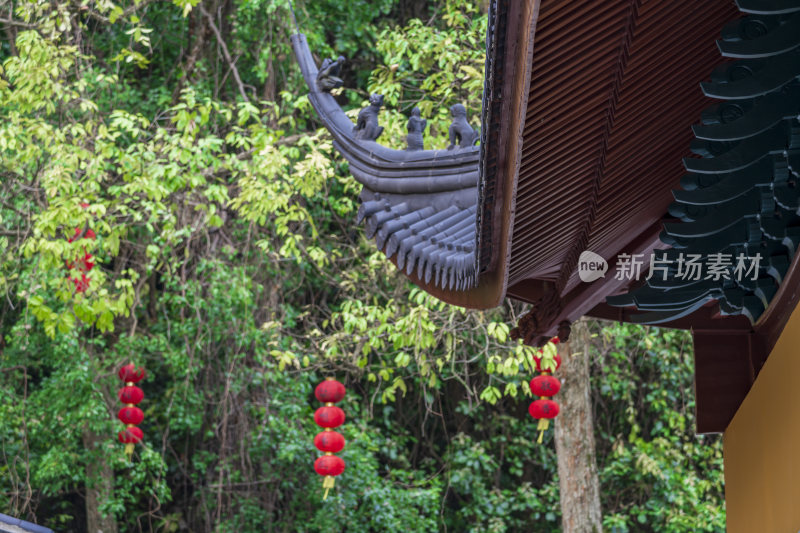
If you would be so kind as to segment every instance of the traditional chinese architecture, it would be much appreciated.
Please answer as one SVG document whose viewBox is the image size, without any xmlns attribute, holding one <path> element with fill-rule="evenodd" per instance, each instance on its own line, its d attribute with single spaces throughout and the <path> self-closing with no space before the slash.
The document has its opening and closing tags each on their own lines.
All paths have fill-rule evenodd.
<svg viewBox="0 0 800 533">
<path fill-rule="evenodd" d="M 697 432 L 724 432 L 726 489 L 729 531 L 796 531 L 800 526 L 799 463 L 792 448 L 800 436 L 800 403 L 792 399 L 792 385 L 800 375 L 800 360 L 795 354 L 800 317 L 795 311 L 800 279 L 795 251 L 800 241 L 800 0 L 724 0 L 659 2 L 654 0 L 493 0 L 490 5 L 482 127 L 480 133 L 471 130 L 461 106 L 453 106 L 448 150 L 423 150 L 424 119 L 416 113 L 409 119 L 408 150 L 390 150 L 379 145 L 381 96 L 374 95 L 354 126 L 328 92 L 340 83 L 337 60 L 328 60 L 318 69 L 302 34 L 294 37 L 295 52 L 310 90 L 310 100 L 362 188 L 360 216 L 377 245 L 417 285 L 446 302 L 472 308 L 491 308 L 507 297 L 533 304 L 513 333 L 537 346 L 582 315 L 692 330 L 695 345 Z M 751 509 L 772 509 L 767 517 Z"/>
<path fill-rule="evenodd" d="M 53 530 L 24 520 L 19 519 L 0 513 L 0 533 L 53 533 Z"/>
</svg>

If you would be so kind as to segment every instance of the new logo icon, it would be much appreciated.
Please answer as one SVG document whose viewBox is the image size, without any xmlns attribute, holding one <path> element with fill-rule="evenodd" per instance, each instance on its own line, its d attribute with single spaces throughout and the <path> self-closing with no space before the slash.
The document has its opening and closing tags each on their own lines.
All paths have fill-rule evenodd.
<svg viewBox="0 0 800 533">
<path fill-rule="evenodd" d="M 588 250 L 581 253 L 578 263 L 578 275 L 583 282 L 591 282 L 605 276 L 605 274 L 608 270 L 608 265 L 607 261 L 597 254 Z"/>
</svg>

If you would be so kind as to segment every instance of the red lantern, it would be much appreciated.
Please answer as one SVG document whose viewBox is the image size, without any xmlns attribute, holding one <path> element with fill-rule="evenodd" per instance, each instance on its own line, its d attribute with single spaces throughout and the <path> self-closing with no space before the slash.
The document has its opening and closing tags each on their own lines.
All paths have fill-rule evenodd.
<svg viewBox="0 0 800 533">
<path fill-rule="evenodd" d="M 90 278 L 85 275 L 87 274 L 82 273 L 80 278 L 71 278 L 71 281 L 75 284 L 75 293 L 84 293 L 89 287 Z"/>
<path fill-rule="evenodd" d="M 344 460 L 337 456 L 333 455 L 324 455 L 317 459 L 314 464 L 315 471 L 320 475 L 328 477 L 332 477 L 337 476 L 344 472 L 345 468 L 345 464 Z"/>
<path fill-rule="evenodd" d="M 137 427 L 133 426 L 132 427 L 128 427 L 118 433 L 118 438 L 121 443 L 128 444 L 134 444 L 143 441 L 143 433 L 141 429 Z"/>
<path fill-rule="evenodd" d="M 143 411 L 137 407 L 124 407 L 118 411 L 118 419 L 122 422 L 127 425 L 129 424 L 136 425 L 140 424 L 143 421 L 144 415 Z"/>
<path fill-rule="evenodd" d="M 336 403 L 342 400 L 346 392 L 344 385 L 335 380 L 325 380 L 318 385 L 315 390 L 315 396 L 320 402 L 327 403 Z"/>
<path fill-rule="evenodd" d="M 546 399 L 540 399 L 532 402 L 529 407 L 529 412 L 532 417 L 539 419 L 551 419 L 556 417 L 559 412 L 559 406 L 555 401 Z"/>
<path fill-rule="evenodd" d="M 89 272 L 94 266 L 93 256 L 87 252 L 82 260 L 79 264 L 78 268 L 83 272 Z"/>
<path fill-rule="evenodd" d="M 337 453 L 343 449 L 345 445 L 345 439 L 340 433 L 330 430 L 326 430 L 317 434 L 314 439 L 314 444 L 316 448 L 323 452 Z"/>
<path fill-rule="evenodd" d="M 96 239 L 96 234 L 91 228 L 87 228 L 83 238 L 94 240 Z M 68 242 L 71 243 L 74 241 L 79 239 L 79 237 L 83 230 L 82 228 L 78 227 L 75 231 L 72 237 L 68 239 Z"/>
<path fill-rule="evenodd" d="M 341 408 L 334 406 L 324 406 L 317 409 L 314 415 L 315 423 L 319 426 L 325 428 L 335 428 L 343 424 L 345 420 L 345 413 Z"/>
<path fill-rule="evenodd" d="M 530 383 L 531 392 L 536 396 L 545 397 L 549 397 L 553 396 L 559 392 L 561 385 L 558 379 L 550 375 L 544 374 L 533 378 Z"/>
<path fill-rule="evenodd" d="M 79 257 L 72 261 L 66 261 L 66 267 L 70 270 L 75 268 L 77 262 L 77 268 L 81 273 L 81 278 L 71 277 L 70 280 L 75 284 L 75 293 L 85 293 L 89 286 L 90 279 L 86 274 L 94 268 L 95 264 L 92 255 L 84 250 L 83 258 Z M 78 227 L 71 238 L 67 239 L 69 243 L 79 240 L 82 232 L 84 239 L 96 240 L 96 233 L 91 229 L 87 227 L 84 233 L 83 228 Z M 81 208 L 88 208 L 88 204 L 81 203 Z"/>
<path fill-rule="evenodd" d="M 542 359 L 542 355 L 537 355 L 539 356 L 534 356 L 534 360 L 536 367 L 537 372 L 549 372 L 542 369 L 541 366 Z M 560 355 L 557 354 L 553 357 L 556 365 L 554 371 L 557 371 L 560 367 L 562 361 Z"/>
<path fill-rule="evenodd" d="M 129 404 L 134 405 L 140 403 L 144 397 L 144 393 L 142 389 L 136 386 L 126 386 L 119 390 L 118 397 L 120 402 L 124 404 Z"/>
<path fill-rule="evenodd" d="M 145 370 L 142 368 L 137 368 L 134 364 L 130 363 L 121 367 L 118 373 L 119 378 L 126 383 L 131 385 L 140 381 L 145 378 Z"/>
<path fill-rule="evenodd" d="M 136 426 L 142 422 L 144 417 L 143 411 L 135 405 L 141 402 L 145 396 L 143 390 L 134 384 L 145 378 L 145 372 L 143 368 L 138 368 L 131 363 L 121 367 L 118 372 L 118 377 L 126 384 L 118 392 L 118 398 L 125 406 L 118 411 L 118 419 L 125 424 L 126 428 L 118 433 L 118 440 L 125 444 L 125 452 L 131 460 L 135 444 L 141 442 L 143 438 L 143 431 Z"/>
<path fill-rule="evenodd" d="M 332 454 L 343 450 L 345 443 L 344 437 L 331 429 L 339 426 L 345 422 L 345 412 L 332 404 L 342 400 L 346 392 L 344 385 L 332 378 L 328 378 L 315 388 L 315 397 L 326 405 L 318 408 L 314 415 L 315 424 L 326 429 L 315 436 L 314 444 L 324 455 L 316 459 L 314 466 L 315 470 L 319 475 L 324 476 L 323 484 L 324 492 L 323 499 L 327 498 L 329 490 L 334 487 L 335 477 L 341 474 L 345 468 L 344 460 Z"/>
<path fill-rule="evenodd" d="M 93 256 L 89 253 L 87 251 L 82 259 L 77 259 L 78 263 L 77 267 L 80 272 L 86 273 L 90 271 L 94 266 Z M 65 266 L 69 269 L 75 268 L 75 263 L 71 261 L 67 261 Z"/>
</svg>

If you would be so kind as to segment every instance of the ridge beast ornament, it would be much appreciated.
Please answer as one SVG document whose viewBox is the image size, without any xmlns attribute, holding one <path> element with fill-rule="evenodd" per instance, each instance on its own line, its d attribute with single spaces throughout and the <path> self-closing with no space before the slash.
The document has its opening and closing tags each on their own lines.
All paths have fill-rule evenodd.
<svg viewBox="0 0 800 533">
<path fill-rule="evenodd" d="M 465 106 L 461 104 L 454 104 L 450 109 L 453 120 L 449 128 L 449 137 L 450 143 L 448 150 L 456 148 L 461 149 L 472 147 L 477 142 L 480 137 L 479 131 L 471 127 L 466 119 L 467 115 Z"/>
<path fill-rule="evenodd" d="M 343 85 L 343 81 L 340 76 L 341 67 L 345 60 L 344 56 L 339 56 L 336 60 L 328 58 L 324 59 L 321 66 L 316 79 L 317 86 L 320 91 L 327 92 L 340 87 Z"/>
<path fill-rule="evenodd" d="M 380 136 L 384 128 L 378 124 L 378 115 L 383 104 L 384 100 L 384 96 L 379 94 L 372 94 L 369 99 L 369 106 L 364 108 L 359 112 L 356 124 L 353 129 L 353 134 L 356 139 L 374 141 Z"/>
<path fill-rule="evenodd" d="M 414 107 L 407 123 L 407 130 L 408 134 L 406 138 L 408 151 L 416 151 L 424 149 L 424 132 L 427 126 L 427 120 L 420 117 L 420 110 L 418 107 Z"/>
</svg>

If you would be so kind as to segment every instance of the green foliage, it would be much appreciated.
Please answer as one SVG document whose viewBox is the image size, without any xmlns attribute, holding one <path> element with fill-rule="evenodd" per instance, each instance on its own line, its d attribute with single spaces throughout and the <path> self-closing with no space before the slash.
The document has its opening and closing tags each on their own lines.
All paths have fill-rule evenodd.
<svg viewBox="0 0 800 533">
<path fill-rule="evenodd" d="M 534 446 L 537 431 L 526 412 L 535 351 L 507 338 L 518 308 L 471 313 L 442 303 L 407 283 L 352 223 L 359 187 L 335 157 L 328 134 L 319 130 L 291 55 L 288 1 L 72 2 L 16 2 L 0 52 L 0 399 L 0 506 L 4 512 L 35 519 L 60 531 L 84 531 L 86 491 L 100 493 L 99 513 L 115 517 L 121 531 L 505 531 L 558 532 L 560 517 L 553 445 Z M 720 441 L 692 436 L 691 358 L 685 334 L 609 325 L 597 340 L 593 363 L 597 434 L 607 528 L 618 531 L 717 531 L 723 527 Z M 477 127 L 486 24 L 485 3 L 470 0 L 353 2 L 294 2 L 298 20 L 319 56 L 347 55 L 347 85 L 387 94 L 385 142 L 401 145 L 409 108 L 419 106 L 430 123 L 428 146 L 444 147 L 449 105 L 463 102 Z M 326 502 L 313 467 L 313 386 L 330 373 L 347 382 L 345 471 Z M 129 361 L 146 366 L 144 440 L 130 465 L 116 440 L 116 367 Z M 89 252 L 97 260 L 86 293 L 74 291 L 75 258 Z M 349 88 L 338 96 L 355 114 L 368 92 Z M 545 347 L 543 366 L 553 365 L 553 345 Z M 78 234 L 92 229 L 98 237 L 73 239 Z"/>
<path fill-rule="evenodd" d="M 725 531 L 723 501 L 721 440 L 717 437 L 694 435 L 694 406 L 692 375 L 691 337 L 685 332 L 618 324 L 603 329 L 597 342 L 607 364 L 596 367 L 592 376 L 596 412 L 595 431 L 598 444 L 598 457 L 604 458 L 600 473 L 607 512 L 603 525 L 621 532 L 632 531 L 680 532 L 685 531 Z M 602 409 L 618 409 L 618 417 L 603 417 Z"/>
</svg>

